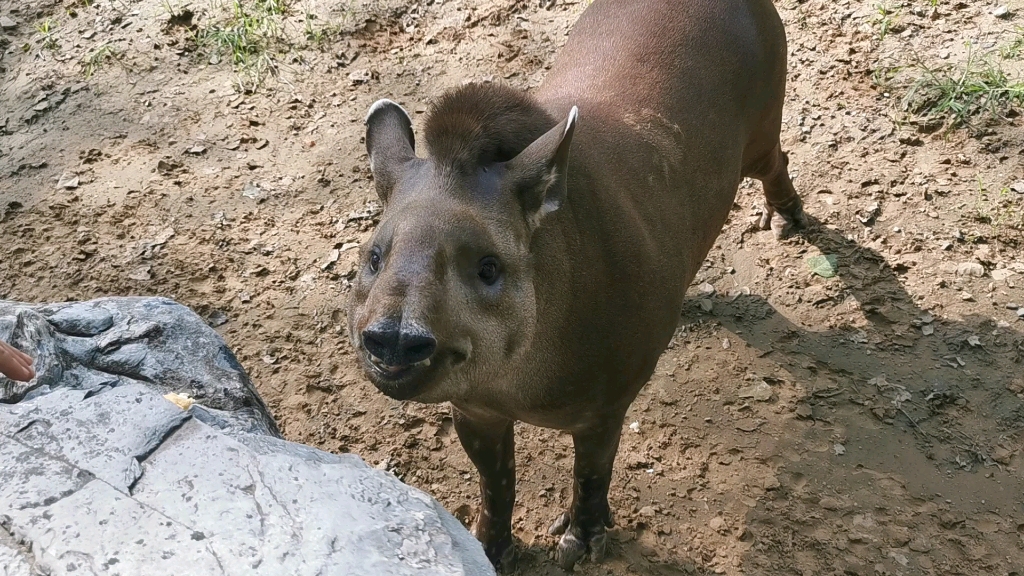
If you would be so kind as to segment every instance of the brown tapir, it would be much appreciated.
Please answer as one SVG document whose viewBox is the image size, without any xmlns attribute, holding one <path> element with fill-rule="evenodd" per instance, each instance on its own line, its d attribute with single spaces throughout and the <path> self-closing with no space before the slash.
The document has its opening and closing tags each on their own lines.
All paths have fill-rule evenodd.
<svg viewBox="0 0 1024 576">
<path fill-rule="evenodd" d="M 741 178 L 749 176 L 763 181 L 767 208 L 761 224 L 780 234 L 805 222 L 802 204 L 790 180 L 780 142 L 787 53 L 784 29 L 771 0 L 595 0 L 581 17 L 535 97 L 497 84 L 469 85 L 444 94 L 430 109 L 424 129 L 427 158 L 417 157 L 412 122 L 401 106 L 383 99 L 373 105 L 366 118 L 366 144 L 377 191 L 385 207 L 379 226 L 364 248 L 349 308 L 350 337 L 370 380 L 389 397 L 432 403 L 451 401 L 458 437 L 479 471 L 482 506 L 474 528 L 490 559 L 500 566 L 515 558 L 511 523 L 515 492 L 514 421 L 571 432 L 575 448 L 573 502 L 551 529 L 562 536 L 556 556 L 568 570 L 585 555 L 598 560 L 604 553 L 606 527 L 613 525 L 607 494 L 625 412 L 650 376 L 675 331 L 687 289 L 729 215 Z"/>
</svg>

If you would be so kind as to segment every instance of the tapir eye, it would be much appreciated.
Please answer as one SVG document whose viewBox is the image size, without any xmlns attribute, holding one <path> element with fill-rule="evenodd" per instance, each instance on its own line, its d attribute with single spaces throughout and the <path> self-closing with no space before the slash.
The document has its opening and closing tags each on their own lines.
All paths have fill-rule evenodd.
<svg viewBox="0 0 1024 576">
<path fill-rule="evenodd" d="M 489 286 L 494 284 L 498 280 L 499 274 L 499 267 L 497 259 L 493 257 L 486 257 L 480 261 L 480 267 L 478 272 L 478 276 L 482 282 Z"/>
<path fill-rule="evenodd" d="M 381 256 L 379 250 L 375 247 L 371 252 L 369 258 L 369 267 L 371 272 L 375 274 L 379 271 L 381 263 Z"/>
</svg>

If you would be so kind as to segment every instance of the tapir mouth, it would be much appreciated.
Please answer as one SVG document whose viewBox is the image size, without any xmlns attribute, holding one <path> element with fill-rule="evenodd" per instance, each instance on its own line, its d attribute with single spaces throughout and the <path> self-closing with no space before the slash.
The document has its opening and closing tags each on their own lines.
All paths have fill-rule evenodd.
<svg viewBox="0 0 1024 576">
<path fill-rule="evenodd" d="M 413 364 L 398 366 L 391 366 L 361 346 L 360 350 L 367 375 L 376 388 L 386 395 L 397 400 L 411 400 L 422 394 L 434 381 L 442 367 L 454 368 L 466 360 L 469 355 L 456 351 L 437 354 L 433 357 Z"/>
<path fill-rule="evenodd" d="M 419 368 L 428 368 L 431 364 L 431 359 L 426 359 L 417 363 L 398 366 L 391 366 L 387 364 L 381 359 L 377 357 L 368 351 L 366 351 L 366 358 L 369 364 L 375 369 L 379 376 L 390 379 L 399 378 L 413 370 Z"/>
<path fill-rule="evenodd" d="M 397 400 L 407 400 L 412 399 L 422 392 L 423 388 L 432 380 L 430 373 L 437 368 L 437 361 L 429 359 L 409 365 L 392 366 L 372 354 L 363 347 L 361 353 L 367 375 L 376 388 L 386 395 Z"/>
</svg>

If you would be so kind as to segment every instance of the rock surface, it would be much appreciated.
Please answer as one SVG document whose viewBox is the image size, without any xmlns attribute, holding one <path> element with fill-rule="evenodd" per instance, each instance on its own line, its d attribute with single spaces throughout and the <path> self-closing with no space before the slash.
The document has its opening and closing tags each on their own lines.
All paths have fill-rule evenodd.
<svg viewBox="0 0 1024 576">
<path fill-rule="evenodd" d="M 0 337 L 32 352 L 38 374 L 33 383 L 19 384 L 0 377 L 0 574 L 10 575 L 55 574 L 240 574 L 295 575 L 311 574 L 466 575 L 494 574 L 477 541 L 432 498 L 369 466 L 354 455 L 334 455 L 282 440 L 273 421 L 241 367 L 217 334 L 186 308 L 168 300 L 132 298 L 48 306 L 30 306 L 0 301 Z M 190 395 L 196 402 L 185 411 L 163 396 L 170 393 Z"/>
</svg>

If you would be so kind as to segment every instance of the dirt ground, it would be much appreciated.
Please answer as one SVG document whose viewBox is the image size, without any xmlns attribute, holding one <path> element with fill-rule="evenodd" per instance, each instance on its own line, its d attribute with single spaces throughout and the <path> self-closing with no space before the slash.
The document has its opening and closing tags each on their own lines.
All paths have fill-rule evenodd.
<svg viewBox="0 0 1024 576">
<path fill-rule="evenodd" d="M 902 121 L 894 94 L 872 83 L 880 67 L 908 62 L 908 53 L 939 62 L 965 57 L 965 41 L 992 49 L 1024 25 L 1024 2 L 919 0 L 878 5 L 866 0 L 783 0 L 777 3 L 790 37 L 790 84 L 783 139 L 813 227 L 784 243 L 750 227 L 760 185 L 744 183 L 730 221 L 697 278 L 676 339 L 628 416 L 610 497 L 617 519 L 606 563 L 577 567 L 580 574 L 1024 575 L 1024 311 L 1024 147 L 1021 117 L 1006 118 L 978 132 L 937 130 Z M 433 97 L 466 81 L 503 81 L 526 89 L 537 85 L 585 3 L 470 0 L 296 2 L 281 18 L 291 46 L 276 49 L 277 74 L 252 93 L 242 93 L 230 63 L 193 49 L 188 35 L 219 17 L 211 3 L 150 0 L 0 0 L 0 299 L 61 302 L 110 295 L 163 295 L 193 307 L 224 334 L 290 438 L 334 452 L 352 452 L 432 494 L 465 522 L 478 502 L 475 472 L 454 436 L 448 407 L 389 401 L 361 377 L 344 332 L 346 294 L 358 243 L 367 238 L 378 212 L 361 137 L 363 113 L 380 96 L 399 100 L 418 120 Z M 523 426 L 517 429 L 520 480 L 515 526 L 523 574 L 561 574 L 549 556 L 557 541 L 545 529 L 571 497 L 571 441 L 563 433 Z M 828 279 L 812 272 L 806 258 L 834 254 L 838 273 Z"/>
</svg>

